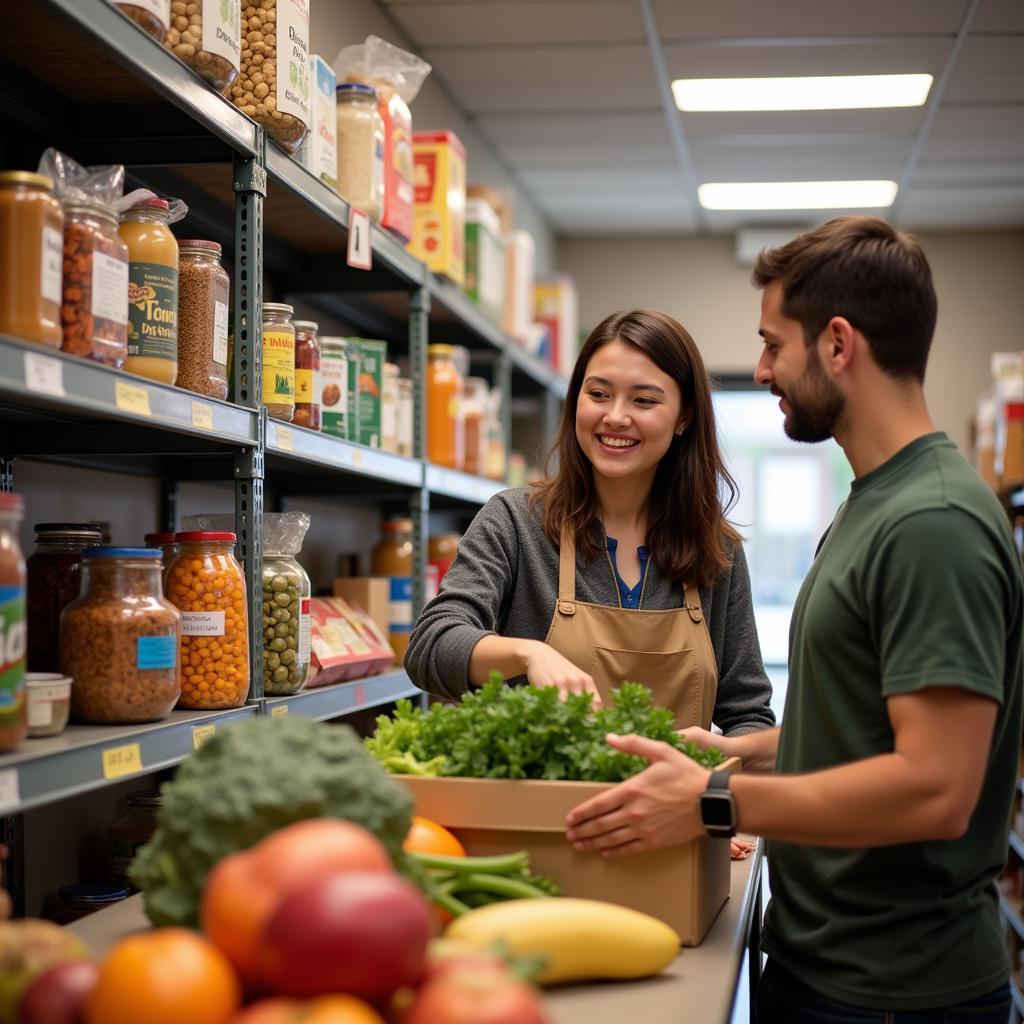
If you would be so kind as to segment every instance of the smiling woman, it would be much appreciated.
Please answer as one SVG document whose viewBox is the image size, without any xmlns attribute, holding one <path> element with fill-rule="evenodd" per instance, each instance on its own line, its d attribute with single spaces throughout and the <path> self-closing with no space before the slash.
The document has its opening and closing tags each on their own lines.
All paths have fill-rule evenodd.
<svg viewBox="0 0 1024 1024">
<path fill-rule="evenodd" d="M 550 450 L 558 468 L 532 489 L 503 491 L 483 509 L 465 535 L 437 598 L 425 608 L 412 634 L 405 664 L 412 679 L 429 692 L 454 699 L 496 670 L 516 682 L 593 694 L 595 705 L 609 700 L 612 689 L 629 680 L 650 686 L 657 704 L 672 709 L 679 727 L 717 724 L 724 732 L 737 734 L 771 726 L 770 687 L 759 654 L 747 569 L 737 531 L 728 523 L 720 494 L 733 501 L 736 489 L 720 458 L 708 376 L 693 339 L 676 321 L 657 311 L 635 310 L 610 316 L 589 335 L 572 374 L 560 424 Z"/>
</svg>

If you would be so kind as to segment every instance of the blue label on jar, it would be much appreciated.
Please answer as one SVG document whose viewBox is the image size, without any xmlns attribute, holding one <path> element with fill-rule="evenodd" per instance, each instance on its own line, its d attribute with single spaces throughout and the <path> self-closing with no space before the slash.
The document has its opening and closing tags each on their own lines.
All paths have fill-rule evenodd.
<svg viewBox="0 0 1024 1024">
<path fill-rule="evenodd" d="M 176 635 L 168 636 L 146 636 L 137 638 L 137 669 L 165 669 L 174 668 L 176 664 L 178 643 Z"/>
<path fill-rule="evenodd" d="M 389 593 L 389 630 L 393 633 L 406 633 L 411 632 L 412 624 L 412 577 L 398 576 L 391 576 L 390 580 Z"/>
</svg>

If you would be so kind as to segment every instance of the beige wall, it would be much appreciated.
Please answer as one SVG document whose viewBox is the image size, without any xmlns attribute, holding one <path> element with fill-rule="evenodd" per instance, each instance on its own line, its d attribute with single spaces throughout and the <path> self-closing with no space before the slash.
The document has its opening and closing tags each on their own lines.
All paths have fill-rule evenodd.
<svg viewBox="0 0 1024 1024">
<path fill-rule="evenodd" d="M 760 295 L 749 285 L 749 268 L 739 267 L 734 260 L 732 238 L 637 237 L 629 238 L 583 238 L 563 240 L 558 251 L 561 268 L 575 277 L 580 299 L 580 328 L 588 330 L 613 309 L 637 305 L 658 307 L 678 318 L 693 334 L 711 371 L 751 373 L 761 345 L 757 333 Z M 976 397 L 988 385 L 990 353 L 1024 348 L 1024 231 L 995 233 L 930 234 L 920 236 L 932 265 L 939 302 L 939 318 L 925 391 L 934 420 L 966 452 Z"/>
</svg>

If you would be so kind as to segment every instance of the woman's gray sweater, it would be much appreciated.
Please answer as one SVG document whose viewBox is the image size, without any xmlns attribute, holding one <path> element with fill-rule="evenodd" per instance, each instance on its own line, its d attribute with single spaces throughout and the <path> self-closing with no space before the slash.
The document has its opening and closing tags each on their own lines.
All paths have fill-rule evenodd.
<svg viewBox="0 0 1024 1024">
<path fill-rule="evenodd" d="M 468 667 L 472 650 L 482 637 L 489 635 L 545 640 L 558 596 L 559 552 L 542 531 L 539 514 L 529 508 L 529 491 L 521 487 L 499 493 L 482 508 L 459 543 L 457 557 L 444 578 L 438 596 L 425 607 L 414 628 L 404 664 L 413 682 L 429 693 L 448 700 L 458 700 L 468 687 Z M 727 734 L 737 735 L 766 728 L 776 724 L 770 705 L 771 685 L 763 668 L 751 600 L 750 582 L 743 547 L 735 547 L 732 563 L 712 586 L 700 589 L 700 597 L 716 658 L 719 680 L 713 722 Z M 605 558 L 585 563 L 577 553 L 576 597 L 581 601 L 617 607 L 617 585 Z M 658 610 L 683 607 L 682 587 L 660 576 L 652 559 L 644 594 L 644 608 Z"/>
</svg>

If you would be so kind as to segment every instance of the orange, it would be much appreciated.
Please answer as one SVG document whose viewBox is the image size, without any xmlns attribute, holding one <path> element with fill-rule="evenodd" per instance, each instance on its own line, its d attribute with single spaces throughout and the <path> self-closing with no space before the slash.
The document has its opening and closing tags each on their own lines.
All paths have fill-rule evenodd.
<svg viewBox="0 0 1024 1024">
<path fill-rule="evenodd" d="M 455 836 L 440 824 L 425 818 L 414 816 L 410 829 L 403 843 L 403 849 L 408 852 L 460 857 L 466 857 L 465 848 Z"/>
<path fill-rule="evenodd" d="M 87 1024 L 223 1024 L 227 1024 L 240 1005 L 240 984 L 226 958 L 209 942 L 197 934 L 182 928 L 162 928 L 126 937 L 113 947 L 101 965 L 99 978 L 89 1000 L 86 1012 Z"/>
<path fill-rule="evenodd" d="M 232 1019 L 231 1024 L 384 1024 L 383 1019 L 366 1003 L 353 997 L 342 995 L 328 995 L 304 1002 L 286 999 L 269 999 L 254 1004 Z"/>
</svg>

